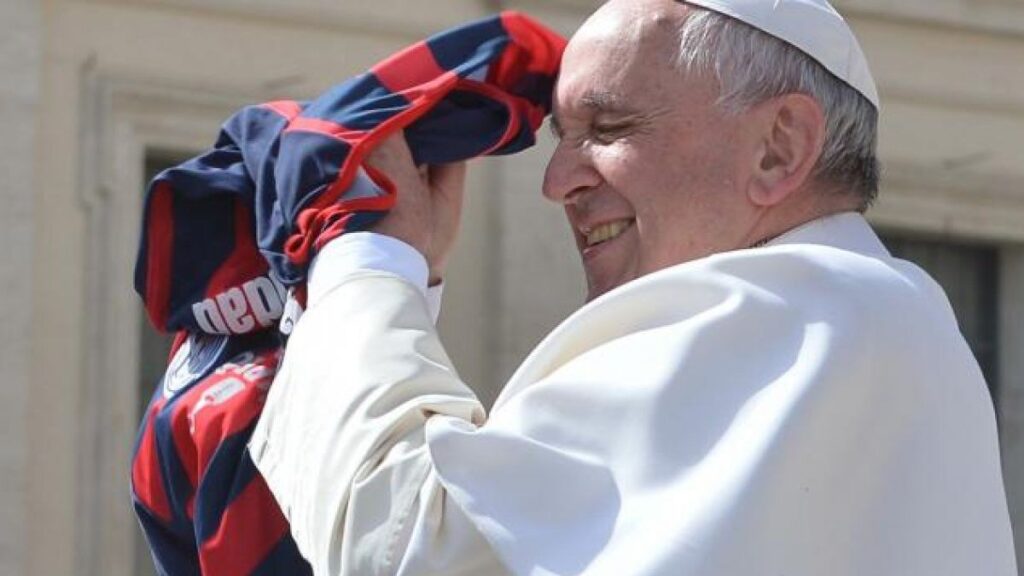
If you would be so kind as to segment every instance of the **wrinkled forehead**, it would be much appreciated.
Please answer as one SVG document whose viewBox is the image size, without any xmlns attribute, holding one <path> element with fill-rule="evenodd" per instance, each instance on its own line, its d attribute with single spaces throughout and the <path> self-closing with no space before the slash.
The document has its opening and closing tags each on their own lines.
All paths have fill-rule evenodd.
<svg viewBox="0 0 1024 576">
<path fill-rule="evenodd" d="M 556 100 L 574 99 L 583 93 L 598 88 L 605 91 L 625 91 L 642 93 L 663 88 L 660 84 L 667 80 L 677 79 L 676 56 L 678 52 L 678 32 L 690 10 L 685 5 L 669 0 L 614 0 L 605 4 L 587 20 L 571 38 L 563 57 L 561 72 L 556 90 Z"/>
<path fill-rule="evenodd" d="M 690 10 L 685 4 L 669 0 L 612 0 L 601 7 L 585 21 L 569 41 L 566 52 L 566 57 L 573 60 L 578 59 L 596 58 L 600 56 L 620 56 L 649 50 L 652 55 L 660 52 L 667 56 L 671 56 L 671 51 L 666 51 L 678 36 L 678 32 Z"/>
</svg>

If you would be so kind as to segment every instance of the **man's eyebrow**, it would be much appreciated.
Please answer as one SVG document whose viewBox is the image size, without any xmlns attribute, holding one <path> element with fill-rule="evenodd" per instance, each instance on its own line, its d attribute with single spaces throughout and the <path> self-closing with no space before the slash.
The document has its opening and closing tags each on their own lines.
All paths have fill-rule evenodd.
<svg viewBox="0 0 1024 576">
<path fill-rule="evenodd" d="M 585 94 L 580 100 L 581 105 L 596 112 L 627 113 L 634 112 L 621 98 L 609 92 L 603 91 L 592 91 Z"/>
</svg>

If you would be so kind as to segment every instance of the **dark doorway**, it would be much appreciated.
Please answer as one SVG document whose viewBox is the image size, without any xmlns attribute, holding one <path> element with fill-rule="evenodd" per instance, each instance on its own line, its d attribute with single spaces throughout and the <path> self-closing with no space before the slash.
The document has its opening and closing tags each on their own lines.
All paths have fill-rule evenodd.
<svg viewBox="0 0 1024 576">
<path fill-rule="evenodd" d="M 930 274 L 944 289 L 957 316 L 961 330 L 975 355 L 984 374 L 994 400 L 998 399 L 998 381 L 999 259 L 999 248 L 989 245 L 960 243 L 944 240 L 936 240 L 906 237 L 894 234 L 883 234 L 882 239 L 894 256 L 914 262 Z"/>
</svg>

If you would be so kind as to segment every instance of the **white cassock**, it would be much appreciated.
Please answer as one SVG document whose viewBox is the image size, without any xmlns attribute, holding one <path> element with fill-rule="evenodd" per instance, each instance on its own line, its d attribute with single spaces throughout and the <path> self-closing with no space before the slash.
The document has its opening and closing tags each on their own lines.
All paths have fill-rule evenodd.
<svg viewBox="0 0 1024 576">
<path fill-rule="evenodd" d="M 556 328 L 530 355 L 507 385 L 489 417 L 453 368 L 440 343 L 421 288 L 393 273 L 343 265 L 344 249 L 324 252 L 312 279 L 310 307 L 299 323 L 250 445 L 255 460 L 289 520 L 298 546 L 320 574 L 557 574 L 731 576 L 1017 576 L 993 410 L 982 375 L 961 334 L 944 292 L 917 266 L 890 257 L 861 215 L 845 214 L 806 224 L 763 247 L 718 255 L 644 276 L 588 304 Z"/>
</svg>

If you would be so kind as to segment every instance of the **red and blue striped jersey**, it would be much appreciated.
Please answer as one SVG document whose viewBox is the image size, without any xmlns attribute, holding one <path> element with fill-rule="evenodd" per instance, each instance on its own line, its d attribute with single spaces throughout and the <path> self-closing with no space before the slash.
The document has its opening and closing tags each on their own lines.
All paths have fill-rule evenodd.
<svg viewBox="0 0 1024 576">
<path fill-rule="evenodd" d="M 131 476 L 135 507 L 159 573 L 176 575 L 197 574 L 236 575 L 259 574 L 307 574 L 311 572 L 289 535 L 287 522 L 245 448 L 258 418 L 282 352 L 277 335 L 272 330 L 243 336 L 223 336 L 196 334 L 179 339 L 168 368 L 146 412 L 137 443 Z"/>
<path fill-rule="evenodd" d="M 288 285 L 301 295 L 309 261 L 324 244 L 344 232 L 369 228 L 393 205 L 396 191 L 388 179 L 362 162 L 371 149 L 388 136 L 402 129 L 417 164 L 444 164 L 488 154 L 509 154 L 531 146 L 547 111 L 565 39 L 523 15 L 508 12 L 439 34 L 404 50 L 310 102 L 280 101 L 247 107 L 226 121 L 212 150 L 161 174 L 151 183 L 146 202 L 134 284 L 156 329 L 180 333 L 171 362 L 144 416 L 131 469 L 135 508 L 160 571 L 165 574 L 303 574 L 309 571 L 291 539 L 285 519 L 245 449 L 283 350 L 276 328 L 286 306 Z"/>
<path fill-rule="evenodd" d="M 135 285 L 155 326 L 162 330 L 238 334 L 270 328 L 281 315 L 280 287 L 302 285 L 310 261 L 327 241 L 347 231 L 368 229 L 395 203 L 392 182 L 363 163 L 366 156 L 380 141 L 403 129 L 416 163 L 430 165 L 450 163 L 485 155 L 510 154 L 529 147 L 550 108 L 551 94 L 565 40 L 522 14 L 508 12 L 439 34 L 393 55 L 366 72 L 334 87 L 311 102 L 279 101 L 244 108 L 225 123 L 213 149 L 156 177 L 149 188 L 144 211 L 143 231 L 135 272 Z"/>
</svg>

